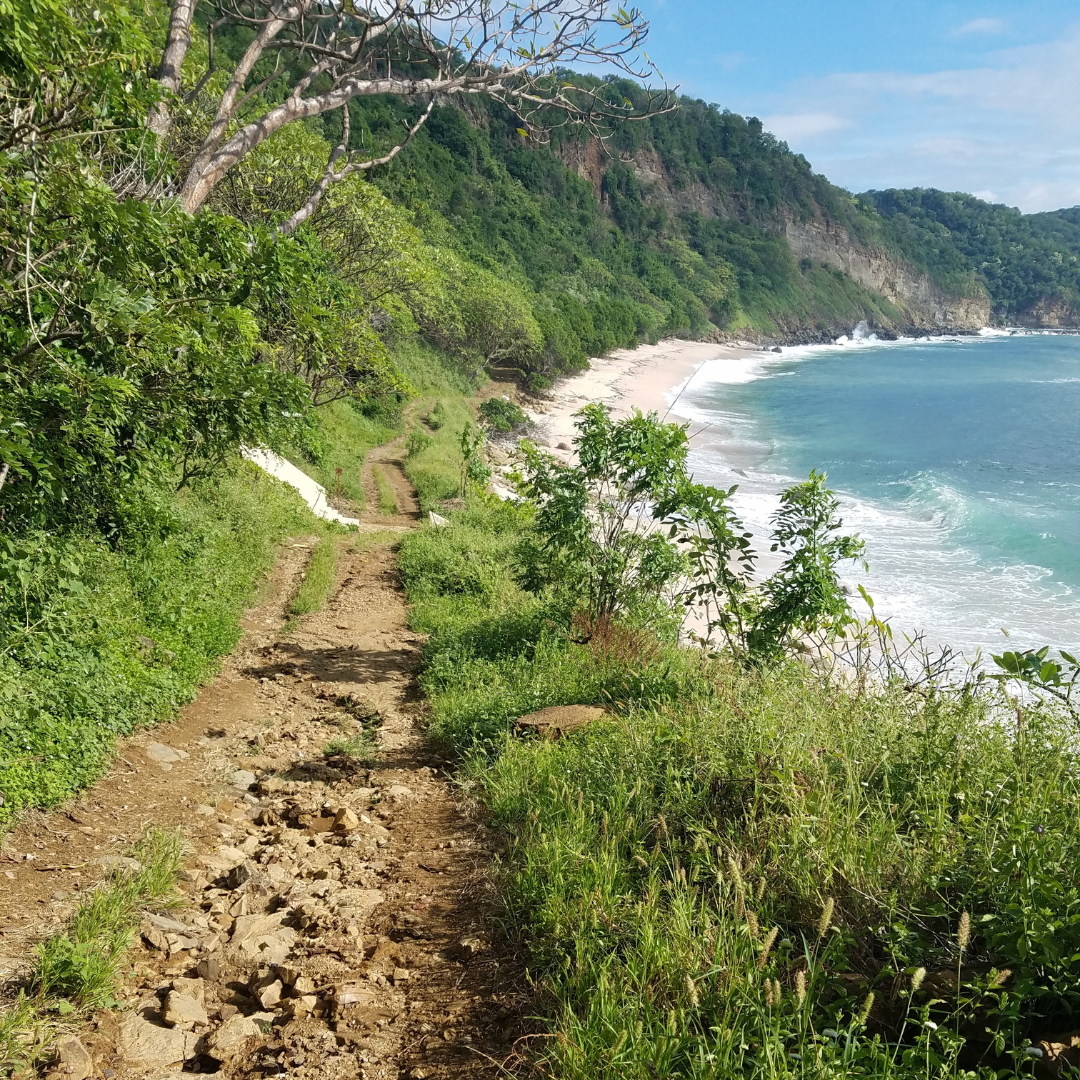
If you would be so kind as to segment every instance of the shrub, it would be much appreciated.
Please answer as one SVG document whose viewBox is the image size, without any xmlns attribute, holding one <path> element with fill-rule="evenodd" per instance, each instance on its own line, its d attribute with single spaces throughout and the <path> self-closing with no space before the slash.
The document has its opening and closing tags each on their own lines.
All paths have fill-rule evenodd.
<svg viewBox="0 0 1080 1080">
<path fill-rule="evenodd" d="M 492 431 L 504 433 L 508 433 L 525 426 L 529 423 L 528 417 L 518 405 L 504 398 L 490 398 L 481 403 L 478 410 L 480 417 Z"/>
</svg>

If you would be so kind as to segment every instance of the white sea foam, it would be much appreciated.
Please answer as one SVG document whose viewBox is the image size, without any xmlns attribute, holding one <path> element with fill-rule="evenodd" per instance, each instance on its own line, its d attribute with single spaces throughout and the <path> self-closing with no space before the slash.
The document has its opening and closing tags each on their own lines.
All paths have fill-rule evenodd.
<svg viewBox="0 0 1080 1080">
<path fill-rule="evenodd" d="M 892 506 L 840 492 L 845 525 L 866 539 L 869 570 L 851 568 L 843 574 L 850 589 L 862 583 L 876 600 L 876 613 L 891 620 L 897 632 L 928 631 L 934 639 L 973 654 L 976 650 L 1009 647 L 1001 628 L 1007 628 L 1014 647 L 1048 643 L 1068 647 L 1080 640 L 1080 593 L 1047 567 L 977 552 L 965 540 L 965 533 L 1003 505 L 1000 494 L 977 503 L 930 471 L 901 481 L 908 492 Z M 739 485 L 732 504 L 764 552 L 781 489 L 799 479 L 767 470 L 771 447 L 762 438 L 755 418 L 723 407 L 708 391 L 710 386 L 743 384 L 778 375 L 777 367 L 832 352 L 949 341 L 974 345 L 1015 335 L 989 327 L 983 335 L 885 342 L 859 338 L 836 344 L 803 346 L 704 363 L 689 381 L 669 395 L 681 394 L 677 413 L 707 427 L 691 451 L 691 465 L 698 479 L 724 487 Z M 765 575 L 776 565 L 775 557 L 765 557 L 758 568 Z"/>
</svg>

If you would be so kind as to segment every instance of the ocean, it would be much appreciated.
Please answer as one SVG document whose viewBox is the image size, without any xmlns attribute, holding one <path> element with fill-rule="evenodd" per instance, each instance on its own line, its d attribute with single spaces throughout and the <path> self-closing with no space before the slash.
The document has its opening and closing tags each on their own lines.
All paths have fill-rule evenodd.
<svg viewBox="0 0 1080 1080">
<path fill-rule="evenodd" d="M 782 352 L 706 362 L 680 389 L 672 411 L 692 420 L 691 465 L 698 479 L 726 487 L 739 484 L 733 505 L 758 538 L 766 537 L 779 490 L 816 468 L 825 472 L 842 501 L 844 525 L 864 538 L 869 569 L 846 567 L 841 576 L 851 589 L 862 583 L 896 631 L 923 631 L 934 643 L 947 643 L 967 654 L 1051 645 L 1072 650 L 1080 647 L 1080 336 L 984 332 L 981 336 L 881 342 L 863 337 L 834 345 L 785 348 Z M 868 613 L 856 594 L 856 611 Z"/>
</svg>

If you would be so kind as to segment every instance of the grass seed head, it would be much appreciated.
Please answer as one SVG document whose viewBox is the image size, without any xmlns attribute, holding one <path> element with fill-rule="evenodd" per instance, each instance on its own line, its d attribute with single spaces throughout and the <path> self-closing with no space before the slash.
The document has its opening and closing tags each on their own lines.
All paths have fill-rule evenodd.
<svg viewBox="0 0 1080 1080">
<path fill-rule="evenodd" d="M 697 986 L 694 980 L 690 974 L 684 974 L 684 987 L 687 998 L 693 1008 L 699 1004 L 699 996 Z"/>
<path fill-rule="evenodd" d="M 831 925 L 834 911 L 835 903 L 834 899 L 830 897 L 825 900 L 817 927 L 817 936 L 819 940 L 824 937 Z"/>
<path fill-rule="evenodd" d="M 657 830 L 660 837 L 666 840 L 669 834 L 666 820 L 663 814 L 659 814 L 657 818 Z"/>
<path fill-rule="evenodd" d="M 967 948 L 970 942 L 971 926 L 970 914 L 965 910 L 961 915 L 959 921 L 957 939 L 959 952 L 962 954 Z"/>
<path fill-rule="evenodd" d="M 807 992 L 807 979 L 805 970 L 800 969 L 796 974 L 795 981 L 795 993 L 797 1005 L 800 1007 L 804 1004 Z"/>
<path fill-rule="evenodd" d="M 763 943 L 757 964 L 759 971 L 764 968 L 768 960 L 772 948 L 776 941 L 778 934 L 778 926 L 773 926 L 767 934 Z"/>
<path fill-rule="evenodd" d="M 1012 974 L 1012 970 L 1006 968 L 999 971 L 992 971 L 989 983 L 990 988 L 995 989 L 1002 987 Z"/>
<path fill-rule="evenodd" d="M 917 992 L 920 988 L 926 976 L 926 968 L 920 967 L 912 973 L 911 982 L 911 989 L 912 993 Z"/>
<path fill-rule="evenodd" d="M 870 990 L 863 1002 L 858 1015 L 858 1024 L 865 1025 L 868 1019 L 874 1003 L 875 997 L 874 992 Z"/>
<path fill-rule="evenodd" d="M 752 936 L 756 938 L 760 935 L 760 927 L 756 915 L 753 911 L 748 910 L 746 914 L 746 921 Z"/>
<path fill-rule="evenodd" d="M 740 895 L 745 893 L 745 884 L 739 864 L 733 855 L 729 855 L 726 860 L 728 872 L 737 891 Z"/>
</svg>

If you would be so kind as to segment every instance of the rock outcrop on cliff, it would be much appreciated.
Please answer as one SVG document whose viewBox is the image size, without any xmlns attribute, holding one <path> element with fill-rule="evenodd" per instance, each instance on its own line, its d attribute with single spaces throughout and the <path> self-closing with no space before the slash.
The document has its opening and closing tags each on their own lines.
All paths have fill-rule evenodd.
<svg viewBox="0 0 1080 1080">
<path fill-rule="evenodd" d="M 831 220 L 820 206 L 810 218 L 801 219 L 789 208 L 781 206 L 766 221 L 756 216 L 753 224 L 764 231 L 785 237 L 795 264 L 824 266 L 838 270 L 876 298 L 883 299 L 898 313 L 898 318 L 870 317 L 885 332 L 974 331 L 991 322 L 991 301 L 984 290 L 976 286 L 970 295 L 955 295 L 941 288 L 927 275 L 902 258 L 876 246 L 856 241 L 841 223 Z M 599 200 L 604 203 L 604 177 L 616 162 L 630 169 L 649 202 L 662 204 L 672 216 L 691 213 L 738 222 L 747 216 L 747 209 L 723 190 L 716 189 L 696 178 L 675 180 L 659 152 L 649 145 L 615 155 L 593 139 L 560 145 L 557 152 L 562 162 L 590 183 Z M 813 316 L 778 313 L 774 320 L 781 335 L 796 338 L 826 338 L 849 327 Z M 1033 312 L 1033 321 L 1047 326 L 1049 317 Z"/>
<path fill-rule="evenodd" d="M 880 248 L 861 245 L 853 240 L 842 225 L 819 219 L 799 222 L 789 219 L 785 223 L 785 236 L 796 260 L 808 260 L 841 270 L 863 287 L 882 296 L 905 314 L 913 328 L 973 331 L 989 324 L 991 315 L 991 301 L 984 291 L 969 297 L 948 295 L 926 275 Z"/>
</svg>

